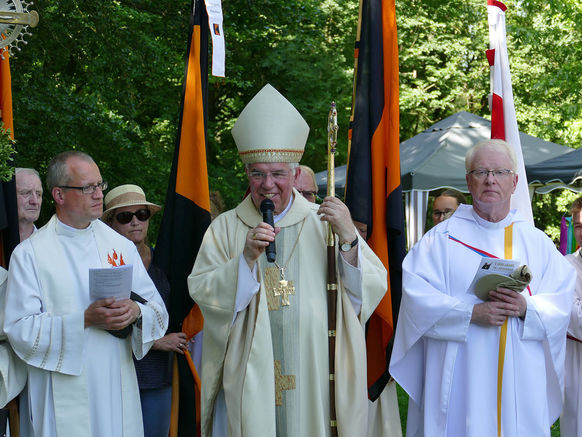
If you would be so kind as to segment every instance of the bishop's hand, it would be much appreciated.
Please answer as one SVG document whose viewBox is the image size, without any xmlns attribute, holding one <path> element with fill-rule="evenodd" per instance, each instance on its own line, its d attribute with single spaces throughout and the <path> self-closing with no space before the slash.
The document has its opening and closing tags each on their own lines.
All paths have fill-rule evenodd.
<svg viewBox="0 0 582 437">
<path fill-rule="evenodd" d="M 317 213 L 322 221 L 328 222 L 332 225 L 334 233 L 337 234 L 341 242 L 350 242 L 357 238 L 356 230 L 354 225 L 348 208 L 342 201 L 335 197 L 329 196 L 324 199 Z"/>
<path fill-rule="evenodd" d="M 262 222 L 257 227 L 248 230 L 243 251 L 243 255 L 250 269 L 252 270 L 258 258 L 265 250 L 269 243 L 275 240 L 275 236 L 279 233 L 280 229 L 278 228 L 274 228 L 266 223 Z"/>
</svg>

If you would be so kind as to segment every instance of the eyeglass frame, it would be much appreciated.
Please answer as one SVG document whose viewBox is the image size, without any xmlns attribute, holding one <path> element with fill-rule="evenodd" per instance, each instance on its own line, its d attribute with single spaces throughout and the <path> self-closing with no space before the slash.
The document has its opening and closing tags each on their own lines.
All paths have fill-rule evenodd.
<svg viewBox="0 0 582 437">
<path fill-rule="evenodd" d="M 448 208 L 442 211 L 440 210 L 433 210 L 432 213 L 433 218 L 443 216 L 447 218 L 451 216 L 455 211 L 456 210 Z"/>
<path fill-rule="evenodd" d="M 88 185 L 82 186 L 57 186 L 58 188 L 65 189 L 73 189 L 82 191 L 83 194 L 87 195 L 91 195 L 93 194 L 99 189 L 103 192 L 107 189 L 108 185 L 107 181 L 102 181 L 102 182 L 95 184 Z"/>
<path fill-rule="evenodd" d="M 468 172 L 466 174 L 471 175 L 480 180 L 485 180 L 490 175 L 496 179 L 505 177 L 515 173 L 513 170 L 507 169 L 494 169 L 490 170 L 486 169 L 475 169 Z"/>
<path fill-rule="evenodd" d="M 253 170 L 248 172 L 249 178 L 250 178 L 258 182 L 262 182 L 266 180 L 269 175 L 270 175 L 272 179 L 279 181 L 284 179 L 288 177 L 292 170 L 276 170 L 273 172 L 267 172 L 267 173 L 256 170 Z"/>
<path fill-rule="evenodd" d="M 317 199 L 319 198 L 317 192 L 318 191 L 302 190 L 297 190 L 306 198 L 314 197 L 312 198 Z M 309 196 L 311 197 L 308 197 Z"/>
</svg>

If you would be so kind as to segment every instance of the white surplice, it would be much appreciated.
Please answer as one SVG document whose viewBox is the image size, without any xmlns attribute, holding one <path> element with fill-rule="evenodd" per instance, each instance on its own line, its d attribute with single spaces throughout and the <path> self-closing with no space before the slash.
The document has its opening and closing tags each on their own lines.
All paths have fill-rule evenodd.
<svg viewBox="0 0 582 437">
<path fill-rule="evenodd" d="M 4 408 L 6 404 L 20 393 L 26 382 L 26 366 L 15 354 L 11 347 L 3 330 L 5 299 L 8 273 L 4 268 L 0 267 L 0 408 Z"/>
<path fill-rule="evenodd" d="M 410 396 L 407 429 L 407 436 L 497 436 L 497 378 L 500 327 L 488 327 L 470 323 L 473 306 L 481 301 L 468 290 L 482 256 L 461 242 L 500 258 L 504 257 L 504 228 L 513 223 L 513 259 L 529 266 L 533 274 L 530 286 L 532 297 L 526 289 L 523 293 L 527 301 L 527 312 L 524 320 L 514 317 L 509 318 L 502 385 L 502 433 L 503 437 L 522 436 L 550 436 L 550 427 L 560 413 L 562 403 L 566 329 L 569 321 L 574 283 L 573 269 L 543 232 L 533 227 L 513 210 L 502 222 L 493 223 L 480 219 L 471 206 L 461 205 L 450 219 L 431 229 L 409 253 L 403 262 L 403 293 L 390 368 L 391 374 Z"/>
<path fill-rule="evenodd" d="M 575 253 L 566 255 L 566 259 L 573 265 L 576 271 L 576 284 L 570 321 L 568 328 L 569 337 L 566 344 L 565 377 L 565 391 L 564 404 L 560 420 L 560 432 L 563 437 L 582 437 L 582 388 L 581 384 L 582 366 L 582 262 L 581 249 Z"/>
<path fill-rule="evenodd" d="M 295 190 L 293 204 L 276 226 L 282 229 L 276 238 L 277 262 L 282 266 L 287 265 L 286 278 L 294 281 L 295 294 L 291 295 L 289 307 L 281 305 L 280 297 L 271 297 L 265 283 L 265 269 L 273 266 L 261 255 L 258 264 L 259 287 L 244 310 L 239 311 L 240 297 L 239 283 L 246 267 L 247 282 L 253 283 L 248 266 L 241 264 L 241 256 L 248 230 L 261 222 L 262 217 L 248 196 L 236 209 L 223 214 L 213 221 L 205 236 L 189 281 L 190 293 L 202 310 L 205 320 L 205 334 L 202 359 L 202 430 L 204 437 L 213 435 L 214 408 L 221 404 L 226 408 L 219 415 L 228 415 L 228 436 L 329 436 L 329 399 L 328 336 L 326 298 L 326 226 L 315 213 L 317 206 L 309 203 Z M 346 277 L 345 266 L 337 253 L 340 278 L 338 288 L 336 354 L 336 408 L 339 436 L 365 435 L 367 427 L 366 363 L 363 325 L 386 291 L 386 271 L 378 259 L 360 238 L 358 285 L 342 282 Z M 281 393 L 281 405 L 276 406 L 275 387 L 278 379 L 286 380 L 287 386 Z M 360 297 L 355 305 L 348 290 L 360 289 L 353 294 Z M 275 374 L 274 360 L 279 367 L 280 379 Z"/>
<path fill-rule="evenodd" d="M 18 246 L 11 256 L 6 303 L 5 330 L 15 351 L 28 365 L 28 384 L 21 397 L 21 435 L 40 437 L 76 437 L 80 436 L 103 437 L 143 437 L 143 429 L 138 388 L 131 352 L 139 359 L 145 355 L 155 340 L 162 337 L 166 331 L 168 316 L 162 300 L 147 273 L 134 244 L 97 219 L 85 229 L 75 229 L 63 224 L 54 215 L 48 224 Z M 132 334 L 124 339 L 117 338 L 100 328 L 84 328 L 84 311 L 89 305 L 89 269 L 120 265 L 122 258 L 124 263 L 133 265 L 132 290 L 149 302 L 140 306 L 142 317 L 142 328 L 133 325 Z"/>
</svg>

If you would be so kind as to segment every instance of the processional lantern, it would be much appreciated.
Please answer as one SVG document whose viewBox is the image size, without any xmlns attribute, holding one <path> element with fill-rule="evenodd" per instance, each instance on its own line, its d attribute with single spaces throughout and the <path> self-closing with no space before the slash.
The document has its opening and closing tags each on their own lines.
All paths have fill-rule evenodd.
<svg viewBox="0 0 582 437">
<path fill-rule="evenodd" d="M 20 44 L 27 44 L 25 37 L 32 34 L 28 30 L 35 27 L 39 21 L 39 16 L 37 12 L 28 10 L 33 3 L 22 0 L 0 0 L 0 32 L 2 39 L 0 42 L 0 47 L 5 47 L 12 57 L 17 50 L 21 50 Z M 0 56 L 4 58 L 2 49 Z"/>
</svg>

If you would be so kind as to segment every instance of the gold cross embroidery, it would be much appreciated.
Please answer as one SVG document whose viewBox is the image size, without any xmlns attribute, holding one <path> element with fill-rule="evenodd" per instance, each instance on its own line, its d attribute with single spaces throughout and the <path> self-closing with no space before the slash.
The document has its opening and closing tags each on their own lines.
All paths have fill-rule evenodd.
<svg viewBox="0 0 582 437">
<path fill-rule="evenodd" d="M 277 287 L 279 283 L 280 274 L 278 269 L 273 267 L 267 267 L 264 274 L 265 286 L 267 298 L 268 310 L 271 311 L 275 311 L 280 310 L 280 298 L 274 294 L 274 291 Z"/>
<path fill-rule="evenodd" d="M 281 360 L 275 360 L 274 363 L 275 385 L 275 406 L 283 406 L 282 391 L 285 390 L 293 390 L 296 388 L 295 379 L 295 375 L 282 375 L 281 364 Z"/>
</svg>

